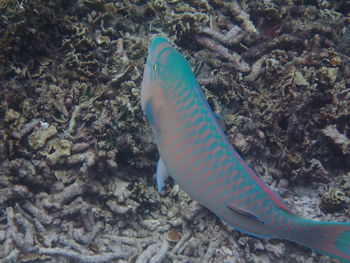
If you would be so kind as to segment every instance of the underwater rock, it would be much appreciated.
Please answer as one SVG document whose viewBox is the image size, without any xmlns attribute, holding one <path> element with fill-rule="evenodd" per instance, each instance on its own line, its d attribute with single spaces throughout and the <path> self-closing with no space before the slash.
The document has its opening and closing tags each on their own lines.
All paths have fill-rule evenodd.
<svg viewBox="0 0 350 263">
<path fill-rule="evenodd" d="M 97 34 L 95 41 L 96 41 L 98 45 L 106 44 L 107 45 L 111 42 L 110 38 L 108 36 L 98 35 Z"/>
<path fill-rule="evenodd" d="M 102 0 L 85 0 L 83 1 L 86 6 L 96 11 L 104 11 L 105 9 L 104 5 L 104 1 Z"/>
<path fill-rule="evenodd" d="M 5 140 L 4 140 L 0 138 L 0 162 L 1 162 L 5 161 L 8 157 L 7 147 L 6 146 Z"/>
<path fill-rule="evenodd" d="M 82 143 L 77 143 L 73 145 L 72 149 L 72 153 L 78 153 L 83 152 L 89 148 L 90 146 L 90 144 L 86 142 L 80 142 Z"/>
<path fill-rule="evenodd" d="M 43 129 L 37 130 L 31 133 L 28 137 L 28 143 L 32 149 L 37 150 L 43 148 L 45 145 L 47 140 L 52 137 L 57 133 L 57 128 L 53 125 L 46 129 Z"/>
<path fill-rule="evenodd" d="M 248 152 L 251 147 L 250 141 L 251 143 L 251 138 L 252 137 L 248 136 L 247 137 L 240 133 L 235 133 L 233 141 L 233 145 L 242 152 Z"/>
<path fill-rule="evenodd" d="M 329 79 L 330 84 L 334 84 L 338 75 L 339 69 L 340 68 L 334 67 L 322 67 L 320 70 L 323 75 L 327 78 Z"/>
<path fill-rule="evenodd" d="M 309 86 L 309 84 L 300 71 L 295 71 L 294 78 L 294 84 L 298 86 Z"/>
<path fill-rule="evenodd" d="M 17 120 L 20 116 L 20 113 L 12 109 L 8 109 L 8 111 L 6 111 L 4 120 L 7 122 L 13 121 Z"/>
<path fill-rule="evenodd" d="M 181 238 L 182 234 L 181 236 L 181 233 L 174 229 L 173 229 L 169 231 L 168 231 L 166 235 L 166 239 L 170 242 L 178 242 Z"/>
<path fill-rule="evenodd" d="M 35 119 L 30 122 L 25 124 L 21 129 L 12 133 L 13 136 L 17 139 L 22 139 L 22 137 L 23 137 L 34 129 L 36 125 L 38 125 L 40 121 Z"/>
<path fill-rule="evenodd" d="M 340 39 L 337 46 L 337 49 L 341 52 L 347 55 L 348 56 L 350 56 L 350 49 L 349 45 L 350 41 L 350 26 L 348 25 L 343 35 Z"/>
<path fill-rule="evenodd" d="M 19 200 L 23 199 L 23 200 L 34 197 L 33 193 L 31 193 L 27 187 L 23 185 L 14 185 L 7 188 L 3 189 L 0 190 L 0 207 L 4 207 L 6 203 L 15 200 Z"/>
<path fill-rule="evenodd" d="M 338 212 L 345 208 L 345 206 L 349 201 L 345 194 L 341 190 L 337 189 L 332 189 L 326 193 L 322 195 L 321 202 L 320 206 L 325 212 L 330 213 Z"/>
<path fill-rule="evenodd" d="M 330 125 L 328 126 L 322 130 L 322 133 L 327 137 L 331 139 L 334 143 L 334 144 L 338 146 L 344 155 L 346 154 L 350 154 L 350 139 L 344 134 L 340 133 L 336 127 L 336 125 Z"/>
<path fill-rule="evenodd" d="M 36 165 L 35 161 L 27 160 L 23 158 L 18 158 L 2 164 L 7 168 L 10 179 L 13 184 L 18 182 L 29 188 L 29 190 L 33 190 L 31 188 L 33 185 L 46 187 L 52 183 L 53 179 L 50 174 L 40 171 Z M 18 189 L 23 189 L 21 188 L 15 188 Z"/>
<path fill-rule="evenodd" d="M 50 141 L 45 152 L 44 151 L 40 152 L 45 156 L 46 156 L 48 160 L 51 165 L 55 165 L 62 157 L 71 155 L 71 151 L 73 143 L 71 141 L 64 139 L 58 139 L 58 138 Z"/>
</svg>

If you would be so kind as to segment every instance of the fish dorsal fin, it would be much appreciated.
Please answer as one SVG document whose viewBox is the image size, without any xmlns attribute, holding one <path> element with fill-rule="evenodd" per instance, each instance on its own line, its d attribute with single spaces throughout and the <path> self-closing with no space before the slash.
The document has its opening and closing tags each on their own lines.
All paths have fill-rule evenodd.
<svg viewBox="0 0 350 263">
<path fill-rule="evenodd" d="M 264 224 L 264 222 L 261 218 L 256 215 L 255 216 L 252 212 L 245 209 L 240 208 L 232 204 L 227 204 L 226 206 L 234 212 L 235 212 L 248 217 L 257 221 L 258 222 L 262 224 Z"/>
</svg>

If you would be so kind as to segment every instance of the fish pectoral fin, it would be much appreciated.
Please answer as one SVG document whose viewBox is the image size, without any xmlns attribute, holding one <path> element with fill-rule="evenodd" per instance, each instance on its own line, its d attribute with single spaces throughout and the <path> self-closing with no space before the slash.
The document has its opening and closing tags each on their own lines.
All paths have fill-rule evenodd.
<svg viewBox="0 0 350 263">
<path fill-rule="evenodd" d="M 158 115 L 161 110 L 162 106 L 163 105 L 159 103 L 157 104 L 155 99 L 151 97 L 146 101 L 144 110 L 146 117 L 147 118 L 154 133 L 156 142 L 157 142 L 159 138 L 160 130 L 159 126 L 157 122 L 157 113 Z"/>
<path fill-rule="evenodd" d="M 228 208 L 235 212 L 248 217 L 257 221 L 260 223 L 264 224 L 264 221 L 259 217 L 255 215 L 251 212 L 244 209 L 238 207 L 231 204 L 229 204 L 225 206 L 229 207 Z"/>
<path fill-rule="evenodd" d="M 166 179 L 169 177 L 169 173 L 161 157 L 160 157 L 158 162 L 157 165 L 156 177 L 157 187 L 158 192 L 161 193 L 164 187 Z"/>
</svg>

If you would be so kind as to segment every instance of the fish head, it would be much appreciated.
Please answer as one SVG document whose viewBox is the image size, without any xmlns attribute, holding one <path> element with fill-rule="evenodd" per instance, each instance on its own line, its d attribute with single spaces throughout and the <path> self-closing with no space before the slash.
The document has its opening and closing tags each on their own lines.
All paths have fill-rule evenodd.
<svg viewBox="0 0 350 263">
<path fill-rule="evenodd" d="M 144 70 L 142 83 L 141 88 L 141 100 L 142 108 L 145 112 L 146 103 L 156 96 L 156 94 L 160 95 L 162 93 L 161 80 L 159 77 L 159 65 L 158 56 L 160 51 L 165 47 L 170 45 L 166 39 L 162 37 L 157 37 L 152 40 L 149 49 L 148 56 L 146 61 Z"/>
<path fill-rule="evenodd" d="M 147 59 L 144 70 L 143 79 L 141 89 L 141 98 L 142 108 L 145 109 L 146 102 L 150 99 L 157 100 L 167 100 L 171 93 L 171 89 L 174 87 L 176 82 L 181 81 L 185 81 L 189 78 L 194 80 L 194 78 L 189 64 L 185 58 L 170 44 L 166 38 L 162 37 L 155 37 L 151 42 Z"/>
<path fill-rule="evenodd" d="M 149 52 L 145 66 L 141 90 L 141 99 L 142 109 L 153 130 L 157 144 L 160 142 L 160 137 L 165 138 L 170 127 L 177 127 L 181 121 L 180 115 L 176 113 L 179 109 L 177 108 L 178 102 L 182 99 L 181 94 L 185 90 L 189 90 L 194 87 L 199 87 L 191 70 L 190 65 L 184 57 L 163 37 L 157 37 L 152 40 L 149 48 Z"/>
</svg>

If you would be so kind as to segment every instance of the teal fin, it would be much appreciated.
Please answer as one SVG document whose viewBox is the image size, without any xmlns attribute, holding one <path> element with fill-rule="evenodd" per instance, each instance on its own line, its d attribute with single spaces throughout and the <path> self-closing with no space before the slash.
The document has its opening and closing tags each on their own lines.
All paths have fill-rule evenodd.
<svg viewBox="0 0 350 263">
<path fill-rule="evenodd" d="M 144 110 L 146 117 L 148 120 L 150 124 L 150 125 L 154 125 L 154 118 L 153 113 L 152 98 L 150 98 L 146 101 L 145 105 L 145 109 Z"/>
<path fill-rule="evenodd" d="M 310 248 L 318 252 L 338 259 L 342 262 L 346 262 L 350 263 L 350 223 L 327 222 L 317 221 L 313 221 L 301 218 L 295 218 L 294 222 L 291 224 L 292 228 L 290 231 L 289 236 L 281 237 Z"/>
<path fill-rule="evenodd" d="M 157 185 L 157 189 L 159 193 L 161 193 L 164 187 L 166 179 L 169 177 L 169 173 L 162 159 L 160 157 L 159 160 L 157 164 L 156 179 Z"/>
<path fill-rule="evenodd" d="M 264 224 L 264 221 L 262 219 L 255 215 L 251 212 L 237 207 L 238 206 L 233 206 L 232 204 L 228 204 L 227 207 L 233 211 L 242 215 L 246 216 L 259 222 L 260 223 Z"/>
</svg>

